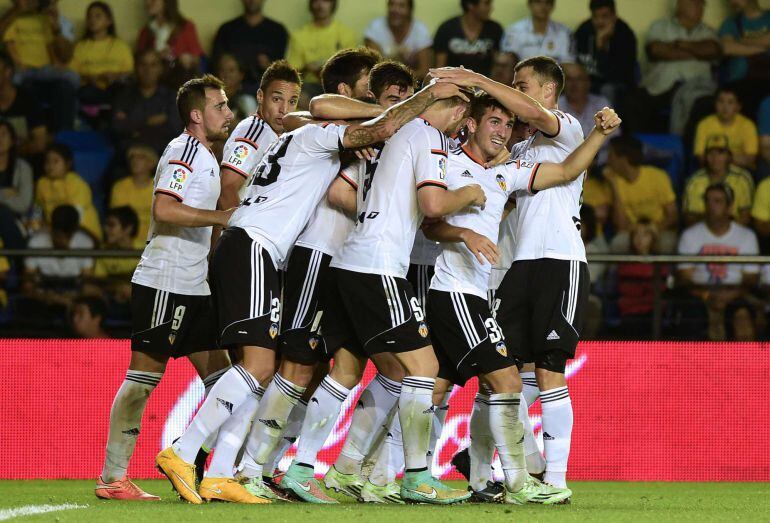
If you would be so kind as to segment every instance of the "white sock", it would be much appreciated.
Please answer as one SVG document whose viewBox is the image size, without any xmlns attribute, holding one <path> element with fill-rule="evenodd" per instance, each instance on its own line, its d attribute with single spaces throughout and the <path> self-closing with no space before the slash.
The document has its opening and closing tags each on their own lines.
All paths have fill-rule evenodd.
<svg viewBox="0 0 770 523">
<path fill-rule="evenodd" d="M 259 400 L 256 395 L 250 394 L 225 422 L 219 429 L 216 444 L 216 450 L 204 477 L 221 478 L 232 478 L 239 452 L 249 432 L 250 427 L 259 405 Z"/>
<path fill-rule="evenodd" d="M 415 472 L 427 469 L 427 453 L 430 440 L 431 428 L 435 411 L 432 401 L 432 395 L 435 384 L 435 378 L 408 376 L 403 379 L 398 410 L 402 429 L 406 472 Z"/>
<path fill-rule="evenodd" d="M 208 397 L 209 393 L 220 377 L 224 375 L 231 367 L 226 367 L 210 374 L 203 379 L 204 389 L 204 399 Z M 202 448 L 204 451 L 209 453 L 213 450 L 215 442 L 216 442 L 218 433 L 216 432 L 210 435 L 203 443 Z"/>
<path fill-rule="evenodd" d="M 567 386 L 565 386 L 541 392 L 543 438 L 546 463 L 546 469 L 544 481 L 558 487 L 566 487 L 566 473 L 571 441 L 571 435 L 573 424 L 573 411 Z"/>
<path fill-rule="evenodd" d="M 141 420 L 148 398 L 161 379 L 163 374 L 148 372 L 128 370 L 125 378 L 115 396 L 110 413 L 110 421 L 105 460 L 101 475 L 103 482 L 110 483 L 121 479 L 125 476 L 130 459 L 133 454 L 140 431 Z"/>
<path fill-rule="evenodd" d="M 439 404 L 435 406 L 435 412 L 432 427 L 427 459 L 428 464 L 432 468 L 433 461 L 437 444 L 441 437 L 449 408 L 449 399 L 451 395 L 451 390 L 444 394 Z"/>
<path fill-rule="evenodd" d="M 361 466 L 365 458 L 369 454 L 378 435 L 381 430 L 387 430 L 386 426 L 388 418 L 398 401 L 401 390 L 401 384 L 385 377 L 378 373 L 363 391 L 356 406 L 344 446 L 334 465 L 339 472 L 346 474 L 361 474 Z"/>
<path fill-rule="evenodd" d="M 527 406 L 531 407 L 537 400 L 540 394 L 540 391 L 537 384 L 535 372 L 524 372 L 520 373 L 523 387 L 522 392 L 522 397 L 526 402 Z"/>
<path fill-rule="evenodd" d="M 306 415 L 308 404 L 304 400 L 300 400 L 291 413 L 288 419 L 286 428 L 282 438 L 270 456 L 265 464 L 267 468 L 268 475 L 272 475 L 272 472 L 278 468 L 281 460 L 289 449 L 296 441 L 300 433 L 303 421 Z"/>
<path fill-rule="evenodd" d="M 237 365 L 231 368 L 217 381 L 190 424 L 183 434 L 172 446 L 176 454 L 187 463 L 194 463 L 197 454 L 203 444 L 209 436 L 217 431 L 233 414 L 249 395 L 257 395 L 261 393 L 261 388 L 257 380 L 242 367 Z"/>
<path fill-rule="evenodd" d="M 300 434 L 300 440 L 294 462 L 307 465 L 313 468 L 318 455 L 341 413 L 341 407 L 351 391 L 327 375 L 321 382 L 309 402 L 307 411 Z"/>
<path fill-rule="evenodd" d="M 545 469 L 545 461 L 534 436 L 531 423 L 529 416 L 529 408 L 522 396 L 519 408 L 519 418 L 522 422 L 524 430 L 524 446 L 525 460 L 527 465 L 527 469 L 530 474 L 541 474 Z"/>
<path fill-rule="evenodd" d="M 379 447 L 374 461 L 374 465 L 368 479 L 373 484 L 379 486 L 385 486 L 391 483 L 395 482 L 397 476 L 403 468 L 404 463 L 402 437 L 399 416 L 395 415 L 392 420 L 386 436 L 381 443 Z"/>
<path fill-rule="evenodd" d="M 244 465 L 243 474 L 247 477 L 261 477 L 264 466 L 282 435 L 292 410 L 298 403 L 306 388 L 292 383 L 276 373 L 271 383 L 266 390 L 255 418 L 247 443 L 243 461 Z"/>
<path fill-rule="evenodd" d="M 523 426 L 519 419 L 519 411 L 520 393 L 502 393 L 491 395 L 489 401 L 489 411 L 490 427 L 501 462 L 505 478 L 505 484 L 508 491 L 513 492 L 519 491 L 524 485 L 528 476 L 524 457 L 523 444 Z"/>
<path fill-rule="evenodd" d="M 474 490 L 478 491 L 486 488 L 487 481 L 492 479 L 492 462 L 494 457 L 495 447 L 490 427 L 489 412 L 489 395 L 482 392 L 478 392 L 474 400 L 473 408 L 469 424 L 470 436 L 471 441 L 468 449 L 470 461 L 470 473 L 469 486 Z"/>
</svg>

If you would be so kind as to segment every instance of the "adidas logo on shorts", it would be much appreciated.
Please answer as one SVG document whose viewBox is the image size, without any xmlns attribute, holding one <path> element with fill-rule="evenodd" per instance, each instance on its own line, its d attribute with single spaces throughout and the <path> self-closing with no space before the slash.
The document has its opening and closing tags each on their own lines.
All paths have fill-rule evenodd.
<svg viewBox="0 0 770 523">
<path fill-rule="evenodd" d="M 546 339 L 549 341 L 559 340 L 560 338 L 558 334 L 557 334 L 555 330 L 552 330 L 548 335 Z"/>
</svg>

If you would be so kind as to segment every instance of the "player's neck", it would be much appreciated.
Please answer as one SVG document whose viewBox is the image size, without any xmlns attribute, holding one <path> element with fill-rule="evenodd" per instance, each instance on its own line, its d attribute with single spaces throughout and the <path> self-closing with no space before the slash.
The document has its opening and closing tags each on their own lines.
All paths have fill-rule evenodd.
<svg viewBox="0 0 770 523">
<path fill-rule="evenodd" d="M 445 133 L 449 125 L 450 118 L 445 108 L 437 109 L 433 106 L 425 110 L 420 116 L 420 117 L 432 126 L 440 131 L 440 132 Z"/>
<path fill-rule="evenodd" d="M 206 134 L 202 126 L 195 125 L 195 126 L 189 125 L 185 130 L 186 132 L 194 137 L 205 146 L 209 149 L 211 146 L 211 142 L 206 136 Z"/>
<path fill-rule="evenodd" d="M 462 147 L 471 159 L 478 163 L 482 165 L 487 162 L 493 159 L 493 157 L 487 156 L 478 144 L 472 137 L 462 145 Z"/>
</svg>

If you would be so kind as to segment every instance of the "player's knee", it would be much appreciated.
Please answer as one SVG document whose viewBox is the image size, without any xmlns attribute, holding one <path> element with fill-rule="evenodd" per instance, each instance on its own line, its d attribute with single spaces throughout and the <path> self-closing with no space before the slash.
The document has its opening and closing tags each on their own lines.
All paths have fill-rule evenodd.
<svg viewBox="0 0 770 523">
<path fill-rule="evenodd" d="M 381 353 L 372 355 L 372 360 L 376 367 L 378 372 L 385 377 L 396 382 L 401 382 L 405 374 L 404 368 L 398 360 L 393 355 L 386 353 Z"/>
<path fill-rule="evenodd" d="M 522 383 L 518 372 L 515 366 L 504 368 L 485 374 L 485 381 L 494 393 L 500 394 L 505 393 L 520 393 L 522 389 Z"/>
<path fill-rule="evenodd" d="M 358 370 L 359 369 L 349 367 L 345 369 L 343 365 L 335 364 L 329 374 L 329 375 L 334 381 L 347 388 L 351 389 L 360 382 L 363 373 Z"/>
<path fill-rule="evenodd" d="M 303 387 L 307 386 L 310 382 L 314 373 L 314 365 L 309 365 L 288 360 L 283 358 L 279 371 L 282 377 L 294 384 Z"/>
<path fill-rule="evenodd" d="M 572 356 L 562 351 L 548 351 L 540 357 L 536 363 L 536 367 L 535 371 L 538 385 L 541 390 L 548 390 L 552 388 L 563 386 L 566 384 L 565 372 L 567 360 Z"/>
<path fill-rule="evenodd" d="M 207 374 L 210 374 L 226 368 L 231 365 L 231 361 L 228 352 L 225 350 L 215 350 L 209 352 L 209 357 L 207 367 Z"/>
</svg>

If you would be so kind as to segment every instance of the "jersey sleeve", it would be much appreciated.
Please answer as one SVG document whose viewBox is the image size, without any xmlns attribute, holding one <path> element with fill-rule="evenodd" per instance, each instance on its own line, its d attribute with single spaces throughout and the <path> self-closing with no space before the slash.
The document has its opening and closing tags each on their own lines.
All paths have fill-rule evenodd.
<svg viewBox="0 0 770 523">
<path fill-rule="evenodd" d="M 419 132 L 412 137 L 409 144 L 412 152 L 414 176 L 417 189 L 428 186 L 447 188 L 446 177 L 448 159 L 448 146 L 447 139 L 436 130 L 432 128 L 426 128 L 428 132 Z"/>
<path fill-rule="evenodd" d="M 343 179 L 347 183 L 356 190 L 357 190 L 360 184 L 360 180 L 361 164 L 365 160 L 359 160 L 340 170 L 338 177 Z"/>
<path fill-rule="evenodd" d="M 160 170 L 154 192 L 156 194 L 165 194 L 183 202 L 186 194 L 192 181 L 192 177 L 194 170 L 192 164 L 197 151 L 197 147 L 181 146 L 176 146 L 174 152 L 168 157 L 172 158 Z"/>
<path fill-rule="evenodd" d="M 244 179 L 248 179 L 262 157 L 261 153 L 270 145 L 268 136 L 273 134 L 270 129 L 266 129 L 267 125 L 263 120 L 255 117 L 250 117 L 238 124 L 226 143 L 223 151 L 221 167 L 230 169 L 242 176 Z"/>
<path fill-rule="evenodd" d="M 526 162 L 520 159 L 507 162 L 499 168 L 503 172 L 499 173 L 504 177 L 507 187 L 508 197 L 518 192 L 523 191 L 533 194 L 537 192 L 533 187 L 541 163 Z"/>
<path fill-rule="evenodd" d="M 563 112 L 554 110 L 553 113 L 557 118 L 558 128 L 555 134 L 551 135 L 543 133 L 543 135 L 571 149 L 576 148 L 584 139 L 582 128 L 578 120 L 573 116 Z"/>
<path fill-rule="evenodd" d="M 337 153 L 343 149 L 343 138 L 347 126 L 330 123 L 319 125 L 312 125 L 306 126 L 307 130 L 302 135 L 303 145 L 307 151 L 321 158 L 325 158 L 333 153 Z"/>
</svg>

